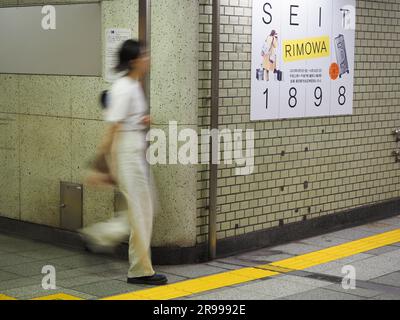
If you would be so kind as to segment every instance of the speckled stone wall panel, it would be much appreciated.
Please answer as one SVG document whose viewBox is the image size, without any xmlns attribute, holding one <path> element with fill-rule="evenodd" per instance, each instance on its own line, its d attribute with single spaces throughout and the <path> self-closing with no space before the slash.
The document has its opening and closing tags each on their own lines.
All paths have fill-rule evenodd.
<svg viewBox="0 0 400 320">
<path fill-rule="evenodd" d="M 104 132 L 103 114 L 98 104 L 99 93 L 110 86 L 101 78 L 91 77 L 44 76 L 36 75 L 0 75 L 0 112 L 9 112 L 19 118 L 18 127 L 20 138 L 21 169 L 19 173 L 21 188 L 20 195 L 21 219 L 41 224 L 59 226 L 59 181 L 83 183 L 86 171 L 85 164 L 94 155 L 95 149 Z M 175 1 L 167 0 L 152 3 L 152 86 L 152 115 L 155 123 L 165 125 L 172 119 L 186 126 L 197 129 L 198 37 L 198 3 L 194 1 Z M 191 246 L 195 244 L 196 236 L 196 168 L 192 166 L 159 166 L 154 168 L 162 207 L 155 220 L 154 246 L 172 245 Z M 111 0 L 102 2 L 102 12 L 103 22 L 102 33 L 104 53 L 104 33 L 107 28 L 131 28 L 134 38 L 138 38 L 138 0 Z M 112 214 L 114 194 L 112 190 L 99 190 L 84 185 L 84 226 L 109 218 Z M 23 5 L 34 4 L 88 2 L 90 1 L 63 1 L 26 1 Z"/>
<path fill-rule="evenodd" d="M 27 75 L 19 77 L 19 89 L 18 94 L 20 102 L 19 112 L 23 114 L 48 116 L 63 117 L 71 118 L 71 101 L 72 97 L 71 92 L 71 78 L 63 76 L 49 76 Z"/>
<path fill-rule="evenodd" d="M 84 186 L 83 195 L 83 226 L 86 227 L 95 223 L 105 221 L 114 216 L 114 192 L 111 188 L 94 187 Z"/>
<path fill-rule="evenodd" d="M 15 75 L 0 74 L 0 112 L 7 113 L 18 113 L 19 105 L 19 101 L 20 99 L 18 90 L 19 82 L 19 76 Z"/>
<path fill-rule="evenodd" d="M 33 5 L 44 4 L 44 0 L 18 0 L 18 5 L 26 6 L 31 5 Z"/>
<path fill-rule="evenodd" d="M 190 0 L 165 0 L 152 2 L 152 16 L 151 31 L 152 41 L 151 96 L 151 106 L 153 119 L 156 124 L 167 124 L 172 120 L 177 121 L 181 124 L 197 125 L 198 105 L 197 97 L 198 77 L 198 2 Z"/>
<path fill-rule="evenodd" d="M 60 181 L 71 181 L 71 119 L 65 119 L 36 116 L 31 116 L 19 115 L 21 175 L 21 220 L 57 227 L 60 221 L 59 211 L 60 197 Z"/>
<path fill-rule="evenodd" d="M 153 171 L 158 189 L 158 198 L 161 209 L 157 214 L 155 218 L 153 238 L 153 245 L 160 247 L 169 246 L 190 247 L 195 245 L 196 241 L 196 212 L 195 208 L 196 202 L 195 198 L 196 192 L 196 187 L 193 182 L 196 177 L 196 166 L 172 165 L 166 166 L 154 166 Z"/>
<path fill-rule="evenodd" d="M 130 28 L 133 33 L 133 37 L 138 37 L 138 10 L 139 6 L 138 0 L 108 0 L 106 1 L 102 1 L 103 23 L 104 31 L 106 27 L 107 28 Z"/>
<path fill-rule="evenodd" d="M 89 3 L 100 2 L 103 0 L 43 0 L 43 4 L 66 4 L 83 3 Z"/>
<path fill-rule="evenodd" d="M 11 6 L 25 6 L 36 5 L 57 4 L 64 4 L 85 3 L 89 3 L 100 2 L 103 0 L 1 0 L 0 3 L 0 7 Z"/>
<path fill-rule="evenodd" d="M 102 2 L 102 6 L 103 26 L 102 30 L 103 44 L 103 61 L 104 63 L 105 40 L 104 38 L 106 29 L 111 28 L 127 28 L 132 30 L 132 37 L 137 39 L 139 35 L 139 27 L 138 23 L 139 19 L 139 5 L 138 0 L 106 0 Z M 103 75 L 104 73 L 104 64 L 103 66 Z"/>
<path fill-rule="evenodd" d="M 19 142 L 19 133 L 18 129 L 17 116 L 4 113 L 0 113 L 0 192 L 0 216 L 18 219 L 20 214 L 19 201 L 20 186 L 19 171 L 19 150 L 18 146 Z"/>
<path fill-rule="evenodd" d="M 72 151 L 72 179 L 77 183 L 82 183 L 86 175 L 86 171 L 88 166 L 88 162 L 94 157 L 98 145 L 104 136 L 106 127 L 106 123 L 102 121 L 90 120 L 72 119 L 71 143 Z"/>
<path fill-rule="evenodd" d="M 1 0 L 0 3 L 0 7 L 15 6 L 18 4 L 18 0 Z"/>
<path fill-rule="evenodd" d="M 83 168 L 88 160 L 94 155 L 94 151 L 102 136 L 104 127 L 102 111 L 99 105 L 99 96 L 102 90 L 111 86 L 99 77 L 84 77 L 25 75 L 0 75 L 0 112 L 7 112 L 16 117 L 20 114 L 21 122 L 18 126 L 21 137 L 21 177 L 21 196 L 22 220 L 55 226 L 59 225 L 59 184 L 61 180 L 69 182 L 82 183 L 86 172 Z M 111 0 L 102 2 L 102 37 L 104 42 L 104 33 L 106 28 L 131 28 L 136 38 L 138 31 L 138 0 Z M 112 214 L 114 196 L 112 191 L 95 189 L 84 186 L 84 221 L 85 225 L 107 218 Z M 83 3 L 96 1 L 75 0 L 39 1 L 19 1 L 19 5 Z M 2 162 L 12 173 L 14 169 L 12 161 Z M 12 188 L 6 191 L 1 191 L 1 196 L 8 197 Z M 11 153 L 7 153 L 7 159 L 11 157 Z M 0 6 L 5 5 L 3 1 Z"/>
<path fill-rule="evenodd" d="M 157 187 L 159 210 L 156 216 L 155 221 L 153 240 L 153 246 L 175 246 L 189 247 L 195 245 L 196 237 L 196 183 L 197 165 L 187 165 L 173 164 L 163 165 L 159 164 L 152 167 L 155 183 Z M 166 133 L 167 140 L 167 146 L 169 139 L 169 131 L 168 126 L 153 126 L 152 129 L 159 129 Z M 188 126 L 178 126 L 178 132 L 183 129 L 191 129 L 195 130 L 197 126 Z M 184 143 L 177 143 L 179 148 Z M 167 160 L 170 159 L 167 152 Z"/>
<path fill-rule="evenodd" d="M 104 82 L 102 78 L 92 77 L 70 77 L 71 85 L 71 113 L 73 118 L 84 119 L 89 119 L 101 121 L 103 120 L 103 112 L 100 106 L 100 93 L 104 90 L 108 89 L 109 85 Z M 91 134 L 95 134 L 94 132 Z"/>
<path fill-rule="evenodd" d="M 103 121 L 89 120 L 79 120 L 72 119 L 72 182 L 76 183 L 83 184 L 84 188 L 83 199 L 83 211 L 84 213 L 83 222 L 85 226 L 110 218 L 112 216 L 114 208 L 113 204 L 114 194 L 113 189 L 109 188 L 95 188 L 85 184 L 85 178 L 89 172 L 88 163 L 94 157 L 97 146 L 105 133 L 105 124 Z"/>
<path fill-rule="evenodd" d="M 152 128 L 163 129 L 168 135 L 168 125 L 170 121 L 178 121 L 179 129 L 188 128 L 197 130 L 198 103 L 197 98 L 198 76 L 198 2 L 189 0 L 166 0 L 152 2 L 151 45 L 152 62 L 151 75 L 151 112 L 153 120 L 156 125 Z M 153 245 L 158 246 L 191 246 L 195 245 L 196 221 L 196 166 L 170 165 L 156 166 L 153 169 L 158 188 L 161 210 L 156 218 Z"/>
</svg>

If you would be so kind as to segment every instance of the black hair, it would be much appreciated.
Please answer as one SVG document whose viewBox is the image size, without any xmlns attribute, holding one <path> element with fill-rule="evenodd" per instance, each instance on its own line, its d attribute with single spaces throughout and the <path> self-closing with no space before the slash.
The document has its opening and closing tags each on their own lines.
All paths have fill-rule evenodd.
<svg viewBox="0 0 400 320">
<path fill-rule="evenodd" d="M 126 72 L 131 71 L 132 67 L 131 66 L 131 61 L 137 59 L 141 56 L 142 52 L 142 44 L 138 41 L 132 39 L 130 40 L 126 40 L 122 45 L 118 53 L 118 57 L 119 61 L 117 67 L 116 65 L 115 70 L 118 72 Z"/>
<path fill-rule="evenodd" d="M 108 90 L 104 90 L 100 95 L 100 104 L 102 108 L 103 110 L 104 108 L 104 110 L 108 108 L 109 103 L 108 98 L 109 100 L 109 94 Z"/>
</svg>

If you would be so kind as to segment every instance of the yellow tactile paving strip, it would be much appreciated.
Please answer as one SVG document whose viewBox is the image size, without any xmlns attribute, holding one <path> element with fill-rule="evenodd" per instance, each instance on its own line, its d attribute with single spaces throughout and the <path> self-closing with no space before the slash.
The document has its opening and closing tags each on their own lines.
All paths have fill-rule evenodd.
<svg viewBox="0 0 400 320">
<path fill-rule="evenodd" d="M 294 257 L 269 264 L 239 269 L 175 283 L 169 285 L 142 290 L 110 297 L 101 300 L 166 300 L 180 298 L 229 286 L 245 283 L 256 280 L 275 276 L 297 270 L 303 270 L 315 266 L 323 264 L 389 245 L 400 242 L 400 228 L 392 231 L 353 241 L 332 247 Z M 37 298 L 31 300 L 81 300 L 83 299 L 70 295 L 61 293 Z M 14 298 L 0 294 L 0 300 L 15 300 Z"/>
<path fill-rule="evenodd" d="M 188 296 L 221 288 L 237 284 L 244 283 L 259 279 L 270 277 L 295 270 L 303 270 L 318 265 L 341 259 L 364 252 L 395 243 L 400 242 L 400 228 L 392 231 L 350 242 L 340 245 L 279 261 L 270 264 L 236 270 L 190 280 L 159 287 L 137 291 L 102 299 L 103 300 L 166 300 Z"/>
<path fill-rule="evenodd" d="M 56 294 L 45 296 L 40 297 L 32 299 L 30 300 L 83 300 L 81 298 L 67 294 L 61 293 L 57 294 Z M 0 300 L 17 300 L 15 298 L 0 294 Z"/>
<path fill-rule="evenodd" d="M 396 229 L 396 230 L 377 235 L 346 243 L 318 251 L 272 263 L 269 265 L 295 270 L 303 270 L 318 265 L 341 259 L 364 252 L 395 243 L 400 241 L 400 229 Z M 263 265 L 258 267 L 263 268 Z"/>
<path fill-rule="evenodd" d="M 1 294 L 0 295 L 0 300 L 15 300 L 17 299 Z"/>
<path fill-rule="evenodd" d="M 194 294 L 230 286 L 276 275 L 280 273 L 254 268 L 245 268 L 243 269 L 235 270 L 231 271 L 199 278 L 176 283 L 169 285 L 142 290 L 131 293 L 115 296 L 103 299 L 104 300 L 166 300 L 188 296 Z"/>
</svg>

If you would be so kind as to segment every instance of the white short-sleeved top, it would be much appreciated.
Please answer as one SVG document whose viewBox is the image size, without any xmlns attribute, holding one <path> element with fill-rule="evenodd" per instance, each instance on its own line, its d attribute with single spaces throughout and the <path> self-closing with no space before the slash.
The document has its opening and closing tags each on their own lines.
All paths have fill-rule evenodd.
<svg viewBox="0 0 400 320">
<path fill-rule="evenodd" d="M 148 108 L 142 86 L 141 86 L 140 82 L 129 77 L 125 76 L 116 81 L 109 92 L 109 105 L 105 113 L 105 120 L 109 122 L 120 122 L 123 124 L 122 129 L 124 131 L 130 131 L 145 130 L 148 128 L 142 122 L 144 116 L 148 115 Z"/>
</svg>

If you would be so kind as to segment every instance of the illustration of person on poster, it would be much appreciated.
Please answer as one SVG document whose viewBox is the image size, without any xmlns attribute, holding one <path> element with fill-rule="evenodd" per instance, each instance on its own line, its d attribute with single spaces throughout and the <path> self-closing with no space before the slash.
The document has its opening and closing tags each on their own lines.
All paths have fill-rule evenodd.
<svg viewBox="0 0 400 320">
<path fill-rule="evenodd" d="M 263 60 L 263 66 L 265 74 L 264 75 L 264 79 L 269 82 L 269 77 L 270 71 L 274 73 L 276 73 L 277 69 L 277 53 L 276 53 L 278 46 L 278 35 L 276 31 L 272 30 L 270 34 L 266 39 L 263 48 L 262 52 Z"/>
</svg>

